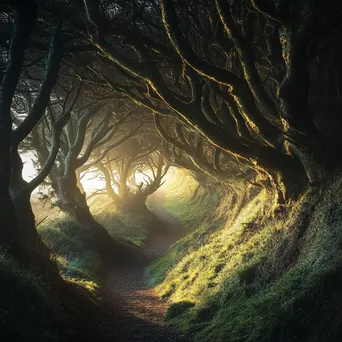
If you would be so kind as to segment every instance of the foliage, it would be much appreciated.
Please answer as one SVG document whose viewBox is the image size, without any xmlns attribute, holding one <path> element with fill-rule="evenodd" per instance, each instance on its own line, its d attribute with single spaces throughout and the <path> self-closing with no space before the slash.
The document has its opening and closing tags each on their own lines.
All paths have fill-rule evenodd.
<svg viewBox="0 0 342 342">
<path fill-rule="evenodd" d="M 230 210 L 229 196 L 218 205 L 214 204 L 210 207 L 211 213 L 202 222 L 194 221 L 193 232 L 174 245 L 167 256 L 158 260 L 149 268 L 148 277 L 149 282 L 155 285 L 160 296 L 174 303 L 166 317 L 169 321 L 178 325 L 186 332 L 193 335 L 195 341 L 339 341 L 341 334 L 341 272 L 342 262 L 340 250 L 342 241 L 342 216 L 341 205 L 342 197 L 338 194 L 342 185 L 341 179 L 335 179 L 323 194 L 318 194 L 317 190 L 307 192 L 297 201 L 288 206 L 287 212 L 272 218 L 263 216 L 265 209 L 269 204 L 269 199 L 264 190 L 249 198 L 245 198 L 243 208 L 235 213 Z M 183 204 L 199 215 L 205 208 L 202 201 L 192 201 Z M 184 302 L 193 304 L 182 307 Z M 184 209 L 181 215 L 187 216 Z"/>
</svg>

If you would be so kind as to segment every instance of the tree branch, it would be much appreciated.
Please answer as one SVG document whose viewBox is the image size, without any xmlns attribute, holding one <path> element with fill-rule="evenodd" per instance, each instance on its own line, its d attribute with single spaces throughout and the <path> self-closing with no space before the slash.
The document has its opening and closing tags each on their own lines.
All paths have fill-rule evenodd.
<svg viewBox="0 0 342 342">
<path fill-rule="evenodd" d="M 48 104 L 52 90 L 57 80 L 62 54 L 62 49 L 63 45 L 61 27 L 62 25 L 60 21 L 57 25 L 53 36 L 50 45 L 49 53 L 46 64 L 46 70 L 43 81 L 41 85 L 39 93 L 29 113 L 25 119 L 13 133 L 12 144 L 14 146 L 18 146 L 23 139 L 30 133 L 35 125 L 36 125 L 43 115 Z"/>
<path fill-rule="evenodd" d="M 36 4 L 30 2 L 29 6 L 19 7 L 16 12 L 15 24 L 9 50 L 7 67 L 3 76 L 0 88 L 0 181 L 0 199 L 7 194 L 10 182 L 11 162 L 10 151 L 12 136 L 11 104 L 17 86 L 24 60 L 25 51 L 36 17 Z M 11 1 L 9 5 L 14 5 Z"/>
</svg>

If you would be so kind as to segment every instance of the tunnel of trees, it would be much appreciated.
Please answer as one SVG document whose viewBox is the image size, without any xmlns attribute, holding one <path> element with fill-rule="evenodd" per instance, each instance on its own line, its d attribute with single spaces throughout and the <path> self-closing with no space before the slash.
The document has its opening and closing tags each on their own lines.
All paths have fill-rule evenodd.
<svg viewBox="0 0 342 342">
<path fill-rule="evenodd" d="M 342 131 L 342 54 L 342 4 L 337 0 L 134 0 L 66 1 L 4 0 L 0 6 L 0 248 L 23 269 L 40 278 L 49 285 L 54 296 L 66 307 L 91 310 L 94 304 L 86 300 L 78 288 L 66 280 L 55 261 L 56 249 L 42 238 L 32 204 L 37 192 L 52 206 L 81 227 L 82 234 L 89 235 L 104 264 L 110 258 L 118 258 L 118 251 L 133 248 L 116 240 L 92 208 L 93 203 L 102 203 L 123 216 L 151 217 L 149 201 L 167 184 L 169 172 L 185 172 L 199 185 L 192 195 L 195 200 L 201 191 L 210 199 L 229 197 L 231 219 L 259 193 L 264 192 L 267 203 L 259 219 L 244 224 L 252 230 L 269 219 L 283 219 L 309 192 L 313 203 L 291 215 L 302 220 L 289 248 L 285 241 L 274 254 L 289 267 L 295 265 L 287 259 L 300 253 L 306 228 L 321 200 L 331 204 L 332 221 L 339 225 L 337 209 L 342 204 L 324 195 L 333 180 L 340 178 Z M 23 176 L 27 153 L 33 157 L 36 174 L 28 180 Z M 342 319 L 336 323 L 334 339 L 329 335 L 325 340 L 338 341 L 342 332 Z M 101 185 L 91 189 L 85 187 L 84 179 L 96 178 Z M 264 341 L 283 341 L 277 334 Z M 244 336 L 231 341 L 257 341 Z M 327 304 L 334 298 L 324 297 Z"/>
</svg>

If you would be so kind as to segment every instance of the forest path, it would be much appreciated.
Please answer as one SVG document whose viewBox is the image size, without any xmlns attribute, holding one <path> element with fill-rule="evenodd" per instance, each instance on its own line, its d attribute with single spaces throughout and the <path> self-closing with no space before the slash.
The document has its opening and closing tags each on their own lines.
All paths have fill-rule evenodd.
<svg viewBox="0 0 342 342">
<path fill-rule="evenodd" d="M 149 239 L 145 246 L 139 250 L 139 253 L 129 260 L 124 257 L 109 270 L 107 282 L 104 288 L 103 297 L 106 304 L 108 317 L 103 321 L 101 329 L 106 337 L 105 341 L 126 342 L 164 342 L 172 341 L 183 342 L 188 341 L 173 327 L 165 323 L 163 319 L 169 305 L 158 297 L 154 290 L 148 287 L 144 280 L 144 273 L 145 269 L 153 260 L 166 254 L 169 246 L 182 236 L 182 225 L 177 219 L 168 213 L 159 205 L 152 203 L 151 210 L 157 217 L 159 222 L 153 230 Z"/>
</svg>

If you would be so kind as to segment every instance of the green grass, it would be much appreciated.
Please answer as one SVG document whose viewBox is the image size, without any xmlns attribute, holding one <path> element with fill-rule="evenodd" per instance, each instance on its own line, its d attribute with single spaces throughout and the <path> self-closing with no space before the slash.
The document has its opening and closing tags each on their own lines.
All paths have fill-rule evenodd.
<svg viewBox="0 0 342 342">
<path fill-rule="evenodd" d="M 149 224 L 148 220 L 144 217 L 134 216 L 130 214 L 124 215 L 120 213 L 116 212 L 112 205 L 108 205 L 99 212 L 95 212 L 95 219 L 103 225 L 108 231 L 110 235 L 114 239 L 118 241 L 127 242 L 134 245 L 138 246 L 142 246 L 147 240 L 148 236 L 148 228 Z"/>
<path fill-rule="evenodd" d="M 167 274 L 174 266 L 182 264 L 185 253 L 191 253 L 194 247 L 193 241 L 204 239 L 208 233 L 208 229 L 197 229 L 206 217 L 210 216 L 211 211 L 218 205 L 221 197 L 219 193 L 215 198 L 210 198 L 206 192 L 194 181 L 190 175 L 178 172 L 174 178 L 176 179 L 163 189 L 165 193 L 165 201 L 164 206 L 167 211 L 179 219 L 187 235 L 171 248 L 168 255 L 157 260 L 146 270 L 146 277 L 149 285 L 154 286 L 164 281 Z M 212 228 L 216 227 L 214 222 Z M 164 292 L 161 296 L 165 296 Z"/>
<path fill-rule="evenodd" d="M 83 287 L 91 292 L 95 294 L 100 285 L 100 275 L 103 270 L 103 266 L 100 259 L 92 232 L 84 228 L 78 223 L 68 216 L 62 216 L 48 221 L 38 227 L 39 232 L 45 242 L 52 251 L 55 259 L 64 278 Z M 134 217 L 131 215 L 123 215 L 117 212 L 111 203 L 103 203 L 99 201 L 93 203 L 93 211 L 95 219 L 106 228 L 113 239 L 135 245 L 140 246 L 146 242 L 148 235 L 148 228 L 149 220 L 143 217 Z"/>
<path fill-rule="evenodd" d="M 20 267 L 17 263 L 8 256 L 4 250 L 0 250 L 0 341 L 58 341 L 58 332 L 56 328 L 56 324 L 58 320 L 62 319 L 62 313 L 58 310 L 58 305 L 49 298 L 46 286 L 39 279 Z"/>
<path fill-rule="evenodd" d="M 38 230 L 45 244 L 50 248 L 64 278 L 83 287 L 91 293 L 95 294 L 99 286 L 99 277 L 103 267 L 98 253 L 96 247 L 92 233 L 88 230 L 84 229 L 81 225 L 69 217 L 66 216 L 61 218 L 56 218 L 39 226 Z"/>
<path fill-rule="evenodd" d="M 172 214 L 176 215 L 181 221 L 186 232 L 191 232 L 202 222 L 215 207 L 219 205 L 221 195 L 219 192 L 213 197 L 208 196 L 204 189 L 195 182 L 189 174 L 178 171 L 174 176 L 171 182 L 162 188 L 165 194 L 165 201 L 163 205 L 166 210 Z M 203 210 L 198 210 L 200 208 Z"/>
<path fill-rule="evenodd" d="M 48 294 L 48 285 L 41 282 L 38 277 L 21 268 L 2 251 L 0 251 L 0 323 L 2 327 L 0 331 L 12 336 L 2 340 L 25 341 L 50 341 L 59 340 L 62 332 L 57 330 L 62 326 L 67 329 L 72 328 L 63 323 L 67 318 L 59 306 L 58 297 L 51 300 Z M 68 216 L 57 215 L 42 223 L 37 228 L 44 242 L 52 252 L 52 258 L 56 263 L 63 278 L 70 283 L 75 284 L 83 294 L 96 303 L 99 299 L 99 288 L 101 284 L 101 275 L 104 270 L 104 266 L 101 262 L 93 234 Z"/>
<path fill-rule="evenodd" d="M 0 250 L 0 337 L 5 341 L 54 341 L 60 340 L 62 334 L 68 333 L 60 330 L 62 325 L 64 330 L 71 328 L 67 322 L 68 318 L 59 305 L 58 298 L 51 299 L 48 284 L 43 283 L 38 277 L 23 269 L 4 252 Z M 55 217 L 38 226 L 38 230 L 44 242 L 52 250 L 52 257 L 57 264 L 63 278 L 69 282 L 81 287 L 86 290 L 89 298 L 96 301 L 100 280 L 100 273 L 103 268 L 94 241 L 92 233 L 82 228 L 79 224 L 68 217 Z"/>
<path fill-rule="evenodd" d="M 159 295 L 172 303 L 166 319 L 177 325 L 197 341 L 239 341 L 243 342 L 276 341 L 340 341 L 342 334 L 342 275 L 342 206 L 342 180 L 335 180 L 322 196 L 313 190 L 306 193 L 295 203 L 289 205 L 287 214 L 275 218 L 265 216 L 271 203 L 264 190 L 251 195 L 248 186 L 232 206 L 232 196 L 223 193 L 219 204 L 213 199 L 208 200 L 205 196 L 195 198 L 189 194 L 182 194 L 183 201 L 179 202 L 176 197 L 169 198 L 168 209 L 186 224 L 189 234 L 173 246 L 168 255 L 153 263 L 147 273 L 148 281 L 155 286 Z M 188 178 L 187 187 L 192 195 L 193 191 Z"/>
</svg>

